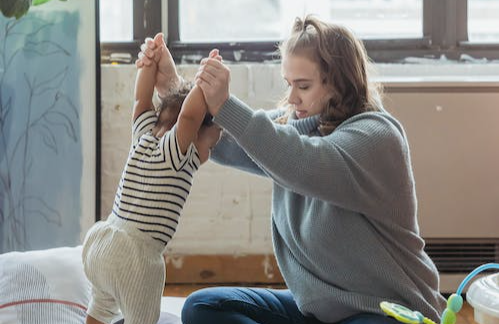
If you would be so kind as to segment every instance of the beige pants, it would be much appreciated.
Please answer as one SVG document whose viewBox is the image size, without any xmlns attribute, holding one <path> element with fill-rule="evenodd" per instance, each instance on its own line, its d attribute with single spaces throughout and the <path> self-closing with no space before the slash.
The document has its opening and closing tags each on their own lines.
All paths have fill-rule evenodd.
<svg viewBox="0 0 499 324">
<path fill-rule="evenodd" d="M 111 214 L 107 220 L 96 223 L 87 233 L 83 247 L 82 255 L 85 273 L 92 285 L 92 297 L 87 312 L 92 317 L 104 323 L 109 323 L 118 317 L 121 310 L 126 324 L 156 324 L 160 315 L 161 296 L 163 292 L 165 279 L 165 266 L 163 256 L 164 245 L 160 242 L 153 239 L 147 234 L 135 228 L 133 223 L 124 221 Z"/>
</svg>

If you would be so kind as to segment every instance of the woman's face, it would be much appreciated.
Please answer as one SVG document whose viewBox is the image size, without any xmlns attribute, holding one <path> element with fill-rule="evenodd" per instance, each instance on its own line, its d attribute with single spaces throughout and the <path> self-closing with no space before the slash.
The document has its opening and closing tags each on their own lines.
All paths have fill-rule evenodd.
<svg viewBox="0 0 499 324">
<path fill-rule="evenodd" d="M 281 72 L 289 87 L 289 93 L 288 102 L 295 110 L 297 118 L 301 119 L 315 115 L 320 114 L 324 108 L 324 104 L 328 97 L 328 91 L 325 84 L 322 79 L 318 64 L 304 56 L 298 55 L 284 55 L 282 61 Z"/>
</svg>

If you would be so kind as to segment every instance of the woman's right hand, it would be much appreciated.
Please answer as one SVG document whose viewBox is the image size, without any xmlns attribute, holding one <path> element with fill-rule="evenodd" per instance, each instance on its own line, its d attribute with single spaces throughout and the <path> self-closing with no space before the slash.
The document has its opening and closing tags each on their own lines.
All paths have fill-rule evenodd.
<svg viewBox="0 0 499 324">
<path fill-rule="evenodd" d="M 144 43 L 141 46 L 141 51 L 138 55 L 138 58 L 135 63 L 138 69 L 144 66 L 149 66 L 152 64 L 157 64 L 158 68 L 156 78 L 155 86 L 160 97 L 163 98 L 173 89 L 178 88 L 181 82 L 181 77 L 178 75 L 173 58 L 164 41 L 162 32 L 155 35 L 154 39 L 150 38 L 146 38 Z"/>
<path fill-rule="evenodd" d="M 208 58 L 203 58 L 195 78 L 195 83 L 202 89 L 208 108 L 208 110 L 212 116 L 216 116 L 222 106 L 229 97 L 230 70 L 222 61 L 222 59 L 217 49 L 213 49 L 210 53 Z"/>
</svg>

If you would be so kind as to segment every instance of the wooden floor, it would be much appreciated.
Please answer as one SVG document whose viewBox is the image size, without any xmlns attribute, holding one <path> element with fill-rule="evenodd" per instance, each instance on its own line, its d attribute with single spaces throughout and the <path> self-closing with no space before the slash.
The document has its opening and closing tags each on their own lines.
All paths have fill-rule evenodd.
<svg viewBox="0 0 499 324">
<path fill-rule="evenodd" d="M 195 291 L 210 286 L 202 285 L 194 285 L 179 284 L 175 285 L 167 285 L 164 291 L 164 296 L 185 297 L 191 293 Z M 478 324 L 473 319 L 473 309 L 466 302 L 462 310 L 458 314 L 458 316 L 456 324 Z M 273 287 L 265 286 L 261 287 L 278 288 L 283 288 L 279 287 L 271 286 Z"/>
</svg>

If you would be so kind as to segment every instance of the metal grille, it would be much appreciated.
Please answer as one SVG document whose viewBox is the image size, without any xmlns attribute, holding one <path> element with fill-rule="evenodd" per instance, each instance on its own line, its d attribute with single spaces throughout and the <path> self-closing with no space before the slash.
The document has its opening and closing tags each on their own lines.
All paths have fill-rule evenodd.
<svg viewBox="0 0 499 324">
<path fill-rule="evenodd" d="M 450 242 L 446 240 L 426 240 L 425 250 L 433 261 L 441 274 L 456 274 L 469 273 L 479 266 L 486 263 L 495 263 L 499 262 L 499 240 L 494 240 L 487 241 L 481 240 L 475 242 L 467 240 L 460 242 L 457 239 Z"/>
</svg>

